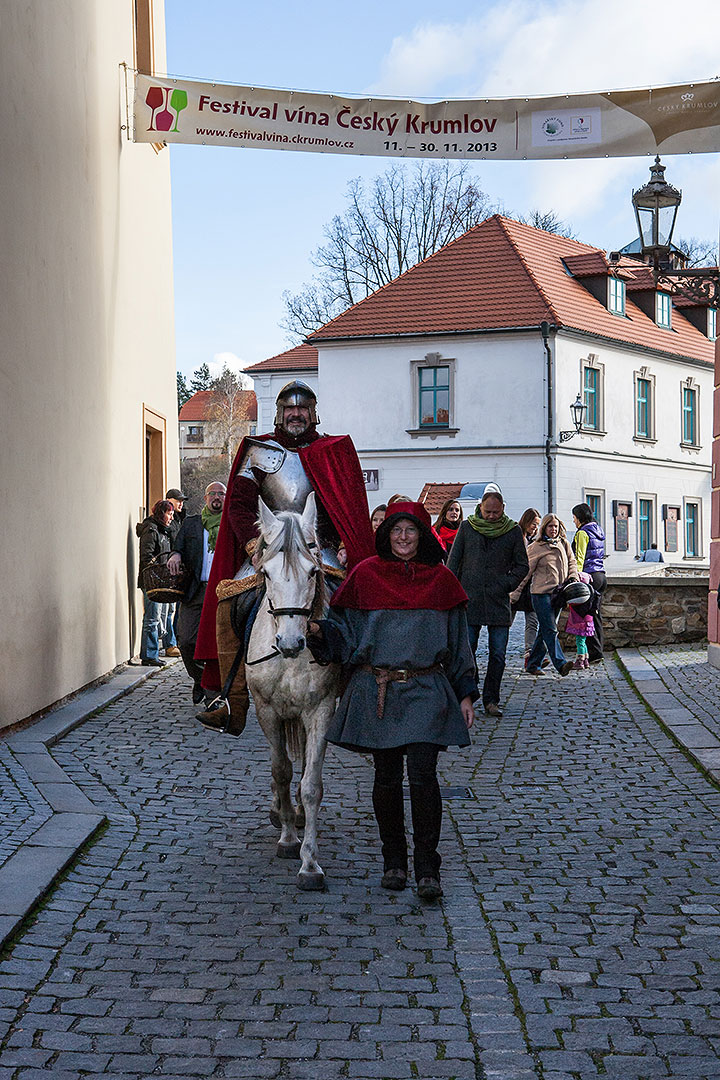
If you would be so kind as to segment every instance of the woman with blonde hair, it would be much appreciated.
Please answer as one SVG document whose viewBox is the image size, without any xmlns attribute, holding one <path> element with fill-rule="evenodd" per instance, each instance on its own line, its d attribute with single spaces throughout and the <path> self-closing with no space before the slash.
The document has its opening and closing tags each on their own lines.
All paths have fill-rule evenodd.
<svg viewBox="0 0 720 1080">
<path fill-rule="evenodd" d="M 567 660 L 559 643 L 556 624 L 556 617 L 553 611 L 551 597 L 554 589 L 568 580 L 578 580 L 578 571 L 572 549 L 562 534 L 560 519 L 552 512 L 542 518 L 538 532 L 538 538 L 528 548 L 529 574 L 511 596 L 511 602 L 518 599 L 526 582 L 529 581 L 532 605 L 538 620 L 538 632 L 527 663 L 527 672 L 535 676 L 542 674 L 542 662 L 546 649 L 554 666 L 561 676 L 566 676 L 573 669 L 573 662 Z"/>
</svg>

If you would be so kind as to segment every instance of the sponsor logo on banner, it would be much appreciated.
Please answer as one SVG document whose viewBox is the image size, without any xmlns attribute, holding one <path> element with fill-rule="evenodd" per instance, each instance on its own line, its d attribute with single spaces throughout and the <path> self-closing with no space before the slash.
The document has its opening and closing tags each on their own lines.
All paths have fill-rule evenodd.
<svg viewBox="0 0 720 1080">
<path fill-rule="evenodd" d="M 558 110 L 551 114 L 532 112 L 532 143 L 534 147 L 542 147 L 557 144 L 588 143 L 597 144 L 601 143 L 601 109 L 591 108 L 581 113 L 565 110 Z"/>
</svg>

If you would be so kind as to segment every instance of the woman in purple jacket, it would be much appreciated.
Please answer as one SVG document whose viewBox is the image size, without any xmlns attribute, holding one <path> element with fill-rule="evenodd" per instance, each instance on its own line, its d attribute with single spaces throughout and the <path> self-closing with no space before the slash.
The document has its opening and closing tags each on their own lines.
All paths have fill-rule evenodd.
<svg viewBox="0 0 720 1080">
<path fill-rule="evenodd" d="M 603 631 L 601 613 L 602 595 L 606 587 L 606 575 L 604 571 L 605 545 L 605 537 L 602 529 L 594 518 L 590 507 L 586 502 L 573 507 L 572 512 L 577 531 L 571 543 L 577 564 L 578 572 L 584 572 L 590 576 L 593 587 L 598 595 L 597 609 L 593 617 L 595 631 L 593 636 L 587 638 L 588 659 L 590 664 L 599 663 L 603 658 Z"/>
</svg>

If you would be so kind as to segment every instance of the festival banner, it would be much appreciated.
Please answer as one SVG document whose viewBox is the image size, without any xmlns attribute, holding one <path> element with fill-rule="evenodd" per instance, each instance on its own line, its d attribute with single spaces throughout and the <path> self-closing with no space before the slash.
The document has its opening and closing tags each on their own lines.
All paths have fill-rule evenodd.
<svg viewBox="0 0 720 1080">
<path fill-rule="evenodd" d="M 430 103 L 380 98 L 352 98 L 326 94 L 200 82 L 136 74 L 133 139 L 137 142 L 184 143 L 312 152 L 435 159 L 529 160 L 567 158 L 587 158 L 720 152 L 720 81 L 714 81 L 641 89 L 516 99 L 447 100 Z"/>
</svg>

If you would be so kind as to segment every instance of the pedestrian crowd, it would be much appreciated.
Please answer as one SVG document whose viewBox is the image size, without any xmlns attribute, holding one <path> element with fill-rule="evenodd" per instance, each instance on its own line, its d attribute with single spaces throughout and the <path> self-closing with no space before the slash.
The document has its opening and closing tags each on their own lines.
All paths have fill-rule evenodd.
<svg viewBox="0 0 720 1080">
<path fill-rule="evenodd" d="M 226 485 L 217 480 L 206 487 L 201 514 L 184 516 L 182 491 L 172 488 L 137 528 L 140 544 L 139 586 L 144 592 L 141 663 L 162 666 L 160 655 L 181 657 L 192 684 L 192 703 L 202 706 L 196 717 L 207 729 L 238 737 L 244 729 L 249 699 L 244 675 L 251 624 L 264 596 L 257 546 L 260 499 L 272 512 L 303 511 L 312 492 L 316 507 L 318 560 L 330 598 L 326 616 L 292 610 L 307 617 L 306 643 L 317 663 L 342 666 L 339 701 L 325 738 L 340 747 L 371 755 L 374 767 L 372 801 L 382 848 L 384 889 L 401 890 L 408 881 L 408 849 L 404 816 L 403 773 L 407 769 L 413 830 L 413 868 L 419 895 L 430 900 L 442 895 L 438 850 L 443 808 L 436 772 L 439 752 L 449 746 L 467 746 L 478 697 L 487 716 L 502 717 L 502 688 L 510 626 L 519 612 L 524 617 L 525 671 L 534 678 L 553 667 L 562 678 L 603 658 L 601 599 L 605 587 L 603 534 L 587 503 L 576 504 L 572 512 L 576 531 L 571 545 L 560 517 L 528 507 L 517 522 L 508 515 L 500 487 L 489 483 L 473 513 L 466 517 L 457 498 L 447 499 L 433 525 L 424 504 L 400 492 L 368 512 L 359 460 L 349 437 L 319 434 L 315 392 L 296 380 L 279 392 L 274 431 L 241 442 Z M 169 596 L 175 587 L 182 599 L 176 611 L 148 585 L 158 566 L 167 568 Z M 557 619 L 562 608 L 568 608 L 567 632 L 576 642 L 575 660 L 566 657 L 558 638 Z M 476 652 L 483 627 L 487 631 L 488 659 L 480 691 Z"/>
</svg>

